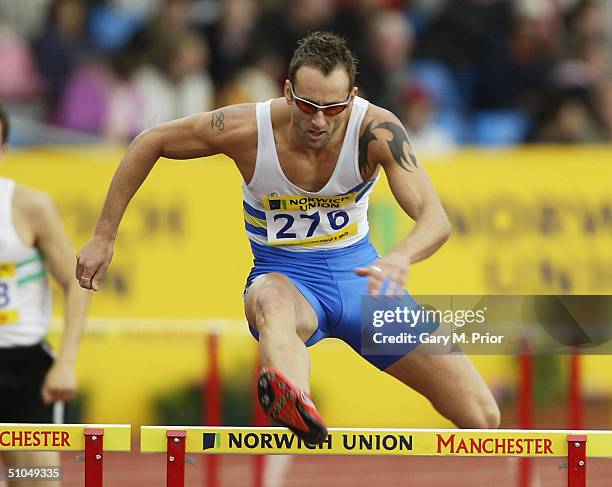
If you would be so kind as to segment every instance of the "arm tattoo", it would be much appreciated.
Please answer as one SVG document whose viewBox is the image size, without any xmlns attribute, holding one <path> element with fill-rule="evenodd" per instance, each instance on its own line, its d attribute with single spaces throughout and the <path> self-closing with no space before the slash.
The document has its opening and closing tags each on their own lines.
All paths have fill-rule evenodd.
<svg viewBox="0 0 612 487">
<path fill-rule="evenodd" d="M 365 128 L 363 135 L 359 138 L 359 151 L 358 164 L 360 172 L 363 176 L 369 165 L 368 158 L 368 146 L 370 142 L 377 139 L 372 131 L 378 129 L 385 129 L 392 133 L 392 139 L 387 142 L 389 149 L 394 160 L 399 166 L 408 171 L 412 171 L 411 166 L 417 169 L 418 165 L 417 160 L 410 148 L 408 138 L 405 131 L 402 126 L 396 123 L 388 122 L 381 123 L 375 127 L 371 127 L 374 122 L 370 121 Z M 404 148 L 405 143 L 408 147 L 407 153 L 409 158 L 406 157 L 406 152 Z"/>
<path fill-rule="evenodd" d="M 361 136 L 359 140 L 358 157 L 358 166 L 362 177 L 365 173 L 369 165 L 368 158 L 368 146 L 371 141 L 376 140 L 376 138 L 372 132 L 372 120 L 367 125 L 362 136 Z"/>
<path fill-rule="evenodd" d="M 385 129 L 391 132 L 393 136 L 391 140 L 387 141 L 388 146 L 395 161 L 399 166 L 408 171 L 411 171 L 410 165 L 417 169 L 418 165 L 416 158 L 410 149 L 410 147 L 407 135 L 403 127 L 399 124 L 388 122 L 380 123 L 377 128 Z M 406 153 L 404 150 L 404 144 L 408 145 L 408 154 L 410 161 L 406 158 Z"/>
<path fill-rule="evenodd" d="M 220 131 L 224 131 L 224 118 L 225 110 L 221 110 L 213 113 L 211 119 L 211 127 L 212 129 L 216 128 Z"/>
</svg>

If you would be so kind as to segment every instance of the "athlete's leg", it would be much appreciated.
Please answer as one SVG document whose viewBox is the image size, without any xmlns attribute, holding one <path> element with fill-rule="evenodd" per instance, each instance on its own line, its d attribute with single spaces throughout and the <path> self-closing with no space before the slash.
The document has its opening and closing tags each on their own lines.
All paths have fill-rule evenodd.
<svg viewBox="0 0 612 487">
<path fill-rule="evenodd" d="M 249 325 L 259 332 L 260 360 L 263 366 L 272 367 L 281 372 L 296 386 L 308 392 L 309 387 L 310 362 L 305 343 L 316 330 L 318 321 L 317 316 L 311 305 L 295 286 L 290 279 L 279 273 L 271 273 L 260 276 L 252 283 L 245 298 L 245 311 Z"/>
<path fill-rule="evenodd" d="M 324 319 L 322 308 L 318 314 L 313 307 L 318 305 L 317 298 L 305 287 L 300 291 L 290 279 L 279 273 L 270 273 L 261 276 L 251 283 L 245 299 L 246 314 L 250 325 L 258 332 L 260 345 L 260 359 L 263 367 L 258 380 L 258 397 L 261 405 L 270 417 L 288 427 L 308 444 L 318 444 L 325 438 L 327 431 L 323 420 L 317 411 L 309 392 L 310 363 L 305 343 L 311 338 L 317 339 L 319 319 Z M 304 296 L 309 296 L 310 301 Z"/>
<path fill-rule="evenodd" d="M 53 406 L 44 403 L 40 392 L 45 378 L 53 360 L 42 344 L 32 346 L 8 348 L 1 349 L 0 358 L 0 368 L 4 373 L 4 379 L 9 381 L 3 383 L 0 389 L 0 422 L 7 423 L 53 423 Z M 51 468 L 60 466 L 60 454 L 56 452 L 32 451 L 2 451 L 0 455 L 1 462 L 7 467 L 40 467 Z M 13 479 L 7 482 L 9 487 L 60 487 L 61 481 Z"/>
<path fill-rule="evenodd" d="M 465 355 L 434 354 L 426 353 L 422 350 L 416 350 L 407 354 L 385 369 L 386 372 L 423 395 L 429 399 L 437 411 L 461 428 L 497 428 L 500 420 L 500 413 L 496 402 L 483 379 Z"/>
<path fill-rule="evenodd" d="M 51 468 L 60 466 L 60 456 L 58 452 L 17 451 L 6 451 L 2 453 L 3 461 L 6 467 L 28 467 Z M 62 482 L 48 481 L 42 480 L 38 481 L 34 480 L 16 480 L 7 482 L 9 487 L 60 487 Z"/>
<path fill-rule="evenodd" d="M 461 428 L 497 428 L 500 417 L 499 409 L 488 387 L 465 355 L 452 355 L 447 351 L 433 348 L 440 346 L 429 344 L 422 344 L 412 350 L 408 349 L 406 354 L 397 360 L 387 355 L 364 355 L 361 351 L 361 296 L 367 294 L 367 279 L 359 279 L 339 283 L 344 307 L 344 320 L 336 329 L 336 335 L 347 343 L 371 363 L 427 397 L 440 413 Z M 430 325 L 424 325 L 421 331 L 432 332 Z"/>
</svg>

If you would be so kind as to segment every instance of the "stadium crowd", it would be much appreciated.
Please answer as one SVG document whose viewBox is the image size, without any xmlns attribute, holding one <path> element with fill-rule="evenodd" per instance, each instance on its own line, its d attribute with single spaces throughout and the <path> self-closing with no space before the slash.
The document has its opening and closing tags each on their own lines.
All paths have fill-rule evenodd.
<svg viewBox="0 0 612 487">
<path fill-rule="evenodd" d="M 612 139 L 612 1 L 597 0 L 132 0 L 0 0 L 0 100 L 15 117 L 62 129 L 58 134 L 85 133 L 125 142 L 144 129 L 162 122 L 231 103 L 261 101 L 280 95 L 294 42 L 310 30 L 323 29 L 340 32 L 360 59 L 358 80 L 359 94 L 401 116 L 418 153 L 443 154 L 460 144 L 509 145 L 528 142 L 569 143 L 606 143 Z M 17 123 L 17 142 L 29 143 L 27 133 L 20 136 Z"/>
</svg>

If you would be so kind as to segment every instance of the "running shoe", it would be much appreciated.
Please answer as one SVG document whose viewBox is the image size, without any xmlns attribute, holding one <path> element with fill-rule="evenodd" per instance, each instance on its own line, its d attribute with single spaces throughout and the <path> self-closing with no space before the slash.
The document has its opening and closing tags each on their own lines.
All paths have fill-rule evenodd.
<svg viewBox="0 0 612 487">
<path fill-rule="evenodd" d="M 269 417 L 287 427 L 308 445 L 318 445 L 327 437 L 327 429 L 312 400 L 310 394 L 292 385 L 290 381 L 281 373 L 274 368 L 262 367 L 258 381 L 258 396 L 260 404 Z"/>
</svg>

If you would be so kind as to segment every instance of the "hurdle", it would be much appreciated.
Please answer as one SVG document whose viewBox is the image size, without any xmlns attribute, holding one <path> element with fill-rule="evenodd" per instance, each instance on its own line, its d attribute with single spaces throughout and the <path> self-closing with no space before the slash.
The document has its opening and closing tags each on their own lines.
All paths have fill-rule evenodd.
<svg viewBox="0 0 612 487">
<path fill-rule="evenodd" d="M 513 430 L 457 429 L 350 429 L 331 428 L 325 441 L 315 446 L 306 445 L 286 428 L 202 427 L 141 426 L 141 453 L 167 453 L 167 487 L 184 487 L 186 454 L 259 454 L 324 455 L 390 455 L 407 456 L 518 457 L 542 458 L 565 457 L 567 461 L 567 487 L 586 487 L 587 457 L 612 457 L 612 431 Z"/>
<path fill-rule="evenodd" d="M 126 452 L 131 450 L 131 425 L 79 424 L 67 424 L 1 423 L 0 428 L 0 451 L 84 451 L 84 455 L 76 458 L 85 461 L 84 475 L 84 487 L 103 487 L 103 464 L 105 451 L 115 451 Z"/>
<path fill-rule="evenodd" d="M 533 428 L 534 408 L 534 357 L 528 353 L 529 349 L 525 348 L 525 353 L 519 357 L 519 374 L 517 418 L 518 428 L 522 430 L 529 430 Z M 581 368 L 582 356 L 575 349 L 569 358 L 568 388 L 567 392 L 568 402 L 568 422 L 567 427 L 572 430 L 582 430 L 583 418 L 583 409 Z M 518 487 L 530 487 L 533 481 L 534 471 L 529 458 L 523 457 L 520 461 L 519 466 Z"/>
</svg>

